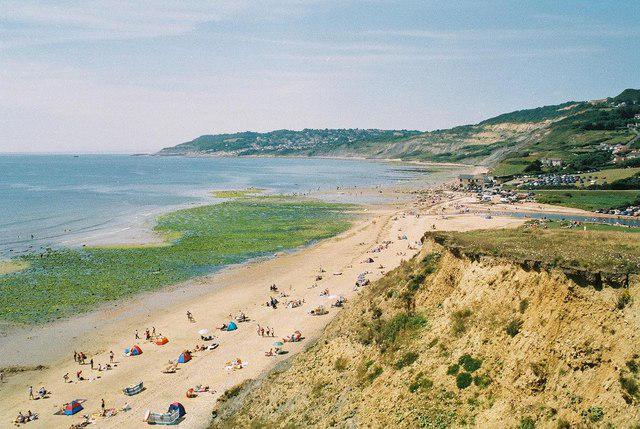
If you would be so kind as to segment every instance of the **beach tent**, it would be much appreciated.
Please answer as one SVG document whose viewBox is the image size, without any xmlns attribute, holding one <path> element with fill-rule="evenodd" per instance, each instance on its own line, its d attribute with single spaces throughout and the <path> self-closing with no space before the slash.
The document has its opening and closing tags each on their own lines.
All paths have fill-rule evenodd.
<svg viewBox="0 0 640 429">
<path fill-rule="evenodd" d="M 169 342 L 168 338 L 166 337 L 159 337 L 161 338 L 157 338 L 155 342 L 156 345 L 163 345 Z"/>
<path fill-rule="evenodd" d="M 178 359 L 178 363 L 185 363 L 191 360 L 191 354 L 190 356 L 189 352 L 186 351 L 182 353 L 181 353 Z"/>
<path fill-rule="evenodd" d="M 125 349 L 125 354 L 129 356 L 136 356 L 142 354 L 142 350 L 141 349 L 138 345 L 135 345 L 129 349 Z"/>
<path fill-rule="evenodd" d="M 171 411 L 176 410 L 179 412 L 179 416 L 181 417 L 185 415 L 186 413 L 184 406 L 180 403 L 177 402 L 173 403 L 169 406 L 168 412 L 173 412 Z"/>
<path fill-rule="evenodd" d="M 227 327 L 227 331 L 233 331 L 237 329 L 237 325 L 234 321 L 230 321 Z"/>
<path fill-rule="evenodd" d="M 64 410 L 64 414 L 67 415 L 72 415 L 82 410 L 83 409 L 82 405 L 76 400 L 74 400 L 65 406 Z"/>
</svg>

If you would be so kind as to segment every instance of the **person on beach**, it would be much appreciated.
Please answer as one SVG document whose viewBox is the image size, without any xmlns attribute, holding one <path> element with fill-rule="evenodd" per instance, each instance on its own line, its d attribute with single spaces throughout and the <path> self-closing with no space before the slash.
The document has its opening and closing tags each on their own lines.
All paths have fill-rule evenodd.
<svg viewBox="0 0 640 429">
<path fill-rule="evenodd" d="M 269 337 L 270 335 L 270 329 L 268 326 L 266 329 L 266 336 Z"/>
<path fill-rule="evenodd" d="M 103 397 L 101 400 L 101 416 L 103 416 L 103 418 L 106 414 L 106 407 L 105 402 Z"/>
<path fill-rule="evenodd" d="M 90 360 L 90 367 L 93 371 L 94 367 L 94 361 L 92 357 Z"/>
<path fill-rule="evenodd" d="M 265 333 L 265 330 L 263 326 L 260 330 L 260 336 L 264 337 Z"/>
<path fill-rule="evenodd" d="M 155 339 L 156 333 L 156 329 L 154 325 L 152 328 L 152 337 L 154 337 Z"/>
<path fill-rule="evenodd" d="M 113 363 L 114 357 L 114 353 L 115 352 L 111 351 L 109 352 L 110 362 L 111 363 Z"/>
<path fill-rule="evenodd" d="M 65 373 L 63 377 L 63 379 L 64 383 L 68 383 L 69 381 L 69 373 Z"/>
<path fill-rule="evenodd" d="M 33 393 L 33 386 L 29 386 L 28 391 L 29 395 L 29 399 L 35 399 Z"/>
<path fill-rule="evenodd" d="M 257 326 L 257 333 L 260 337 L 260 332 L 261 328 L 259 324 Z"/>
<path fill-rule="evenodd" d="M 140 339 L 138 332 L 138 330 L 135 330 L 134 336 L 135 334 L 135 339 Z"/>
<path fill-rule="evenodd" d="M 74 362 L 78 362 L 78 355 L 76 351 L 74 351 Z"/>
<path fill-rule="evenodd" d="M 191 312 L 189 311 L 187 311 L 186 314 L 187 317 L 189 322 L 195 322 L 194 318 Z"/>
</svg>

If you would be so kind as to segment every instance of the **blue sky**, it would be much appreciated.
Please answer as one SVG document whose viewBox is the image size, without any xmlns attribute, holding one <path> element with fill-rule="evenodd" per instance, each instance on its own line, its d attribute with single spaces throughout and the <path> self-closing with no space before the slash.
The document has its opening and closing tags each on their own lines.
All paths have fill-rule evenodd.
<svg viewBox="0 0 640 429">
<path fill-rule="evenodd" d="M 612 96 L 629 87 L 640 87 L 640 1 L 442 1 L 326 0 L 134 1 L 59 1 L 1 0 L 0 5 L 0 152 L 106 151 L 113 152 L 148 152 L 185 141 L 202 134 L 251 130 L 354 127 L 363 128 L 396 128 L 429 130 L 478 121 L 502 112 L 547 104 Z"/>
</svg>

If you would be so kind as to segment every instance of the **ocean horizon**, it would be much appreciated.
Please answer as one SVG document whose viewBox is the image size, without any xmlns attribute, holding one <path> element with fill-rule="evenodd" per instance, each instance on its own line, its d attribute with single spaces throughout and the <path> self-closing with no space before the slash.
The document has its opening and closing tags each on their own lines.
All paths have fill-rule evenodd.
<svg viewBox="0 0 640 429">
<path fill-rule="evenodd" d="M 52 246 L 76 246 L 87 243 L 111 243 L 134 238 L 139 241 L 153 238 L 150 232 L 154 219 L 161 213 L 189 206 L 222 201 L 212 196 L 211 191 L 255 187 L 270 193 L 303 194 L 313 191 L 328 191 L 343 187 L 384 185 L 413 179 L 420 173 L 415 166 L 366 160 L 287 158 L 205 158 L 138 156 L 125 154 L 0 154 L 0 199 L 7 203 L 0 205 L 0 257 L 8 258 Z"/>
</svg>

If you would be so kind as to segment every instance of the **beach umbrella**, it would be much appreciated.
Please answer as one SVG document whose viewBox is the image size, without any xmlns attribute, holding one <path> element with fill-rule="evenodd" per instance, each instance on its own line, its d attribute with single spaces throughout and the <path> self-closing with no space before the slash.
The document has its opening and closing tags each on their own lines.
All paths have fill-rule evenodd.
<svg viewBox="0 0 640 429">
<path fill-rule="evenodd" d="M 283 342 L 279 341 L 277 341 L 273 343 L 274 346 L 279 347 L 283 346 L 284 345 Z"/>
<path fill-rule="evenodd" d="M 209 333 L 208 329 L 202 329 L 197 332 L 201 335 L 207 335 Z"/>
</svg>

